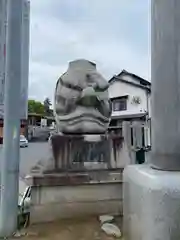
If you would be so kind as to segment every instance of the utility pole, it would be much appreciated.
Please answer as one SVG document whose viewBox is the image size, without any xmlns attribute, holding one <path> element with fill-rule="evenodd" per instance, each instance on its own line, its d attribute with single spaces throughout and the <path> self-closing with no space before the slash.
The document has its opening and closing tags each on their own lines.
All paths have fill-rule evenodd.
<svg viewBox="0 0 180 240">
<path fill-rule="evenodd" d="M 22 53 L 21 55 L 22 46 L 21 48 L 22 36 L 22 18 L 23 0 L 7 0 L 7 29 L 6 52 L 6 63 L 5 86 L 5 101 L 4 128 L 4 133 L 3 138 L 4 142 L 3 147 L 3 155 L 1 171 L 1 192 L 0 225 L 0 237 L 7 237 L 12 235 L 17 228 L 18 199 L 19 191 L 18 192 L 19 179 L 19 147 L 20 125 L 20 98 L 21 76 L 21 61 Z"/>
<path fill-rule="evenodd" d="M 22 53 L 21 51 L 22 57 L 21 59 L 22 63 L 22 68 L 21 95 L 21 118 L 23 119 L 27 119 L 28 115 L 28 89 L 29 71 L 29 42 L 30 24 L 30 2 L 27 0 L 23 0 L 23 24 L 22 29 L 23 27 L 22 34 Z"/>
<path fill-rule="evenodd" d="M 4 108 L 4 93 L 5 75 L 5 44 L 6 34 L 7 16 L 7 1 L 5 0 L 0 0 L 0 117 L 3 118 Z"/>
</svg>

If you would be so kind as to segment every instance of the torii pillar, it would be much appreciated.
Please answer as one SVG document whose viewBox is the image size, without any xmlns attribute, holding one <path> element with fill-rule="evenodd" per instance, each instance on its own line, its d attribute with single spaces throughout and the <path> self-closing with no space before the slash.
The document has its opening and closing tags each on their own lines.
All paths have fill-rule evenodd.
<svg viewBox="0 0 180 240">
<path fill-rule="evenodd" d="M 124 234 L 126 240 L 175 240 L 180 239 L 180 0 L 152 0 L 151 26 L 152 46 L 151 48 L 152 70 L 151 76 L 152 80 L 152 152 L 149 164 L 139 165 L 132 165 L 127 167 L 124 172 Z"/>
</svg>

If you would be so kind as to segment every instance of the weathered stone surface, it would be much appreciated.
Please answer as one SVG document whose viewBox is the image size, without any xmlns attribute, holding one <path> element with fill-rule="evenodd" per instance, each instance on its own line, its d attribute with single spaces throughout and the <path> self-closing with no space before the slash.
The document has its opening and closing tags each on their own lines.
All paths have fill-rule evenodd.
<svg viewBox="0 0 180 240">
<path fill-rule="evenodd" d="M 122 214 L 122 183 L 117 181 L 118 182 L 94 183 L 83 184 L 73 185 L 55 186 L 39 185 L 35 186 L 33 185 L 31 194 L 32 203 L 30 220 L 31 224 L 41 222 L 45 222 L 54 221 L 59 219 L 79 217 L 98 216 L 102 214 L 109 214 L 114 216 Z"/>
<path fill-rule="evenodd" d="M 41 160 L 31 169 L 31 173 L 35 174 L 44 173 L 56 173 L 66 171 L 82 171 L 98 169 L 106 169 L 124 167 L 123 161 L 126 162 L 125 156 L 122 154 L 118 154 L 121 152 L 123 141 L 123 137 L 115 138 L 110 135 L 103 134 L 94 136 L 95 135 L 64 135 L 56 134 L 52 136 L 49 147 L 49 154 L 46 159 Z"/>
<path fill-rule="evenodd" d="M 101 163 L 103 163 L 106 168 L 109 163 L 110 165 L 110 149 L 109 140 L 106 135 L 101 135 L 99 139 L 99 141 L 90 141 L 90 142 L 85 140 L 83 135 L 55 135 L 51 138 L 53 155 L 55 162 L 55 168 L 56 170 L 61 169 L 72 169 L 72 170 L 85 168 L 86 163 L 90 162 L 91 163 L 98 163 L 102 168 Z"/>
<path fill-rule="evenodd" d="M 122 169 L 118 164 L 117 160 L 118 156 L 117 152 L 122 148 L 123 140 L 121 135 L 117 140 L 107 134 L 107 130 L 111 113 L 108 95 L 108 83 L 96 70 L 96 65 L 86 60 L 77 60 L 69 64 L 68 71 L 60 77 L 57 83 L 55 93 L 55 116 L 57 127 L 56 131 L 51 137 L 50 142 L 50 153 L 46 160 L 40 161 L 32 170 L 32 177 L 27 179 L 32 187 L 32 198 L 31 221 L 33 223 L 53 221 L 60 218 L 77 217 L 90 215 L 109 214 L 117 214 L 122 213 Z M 118 171 L 110 167 L 119 166 Z"/>
<path fill-rule="evenodd" d="M 75 186 L 80 184 L 83 185 L 91 184 L 95 184 L 102 183 L 100 184 L 109 183 L 121 183 L 122 181 L 122 176 L 123 168 L 119 169 L 107 170 L 95 170 L 89 171 L 89 170 L 82 172 L 70 172 L 54 173 L 54 172 L 46 174 L 41 173 L 30 176 L 27 176 L 26 179 L 27 184 L 34 186 L 47 186 L 51 187 L 58 186 L 67 186 L 65 185 Z"/>
<path fill-rule="evenodd" d="M 82 60 L 70 62 L 68 70 L 59 78 L 56 85 L 55 94 L 55 105 L 54 112 L 57 125 L 58 132 L 66 133 L 70 134 L 75 133 L 81 134 L 96 133 L 103 133 L 107 130 L 111 113 L 111 111 L 108 93 L 108 82 L 97 72 L 95 64 L 87 60 Z"/>
<path fill-rule="evenodd" d="M 58 80 L 55 91 L 55 102 L 54 111 L 56 123 L 56 130 L 51 137 L 49 155 L 46 160 L 40 161 L 32 170 L 33 173 L 45 173 L 72 170 L 97 169 L 110 167 L 111 151 L 110 149 L 112 144 L 107 134 L 107 128 L 108 128 L 111 110 L 108 94 L 108 82 L 97 72 L 95 64 L 87 60 L 77 60 L 69 63 L 69 67 L 66 73 L 63 74 Z"/>
</svg>

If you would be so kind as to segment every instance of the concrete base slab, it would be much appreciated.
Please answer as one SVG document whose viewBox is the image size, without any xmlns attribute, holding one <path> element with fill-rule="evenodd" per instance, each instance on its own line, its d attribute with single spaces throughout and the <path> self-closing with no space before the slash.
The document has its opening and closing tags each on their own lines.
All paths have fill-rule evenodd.
<svg viewBox="0 0 180 240">
<path fill-rule="evenodd" d="M 127 167 L 124 171 L 123 176 L 123 195 L 124 227 L 124 235 L 126 240 L 175 240 L 180 239 L 180 172 L 173 172 L 161 171 L 153 169 L 147 165 L 132 165 Z"/>
</svg>

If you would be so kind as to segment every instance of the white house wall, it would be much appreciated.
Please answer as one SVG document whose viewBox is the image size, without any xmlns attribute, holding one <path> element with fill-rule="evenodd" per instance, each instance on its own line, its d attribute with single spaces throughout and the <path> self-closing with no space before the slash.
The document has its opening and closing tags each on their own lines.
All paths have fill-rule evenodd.
<svg viewBox="0 0 180 240">
<path fill-rule="evenodd" d="M 134 114 L 146 112 L 148 111 L 148 102 L 147 93 L 145 89 L 134 86 L 127 83 L 122 82 L 117 80 L 117 81 L 109 85 L 109 94 L 110 98 L 114 98 L 128 95 L 127 104 L 127 110 L 123 111 L 113 111 L 112 116 L 117 116 L 121 115 Z M 140 97 L 140 104 L 134 104 L 132 101 L 134 96 L 136 97 Z"/>
</svg>

